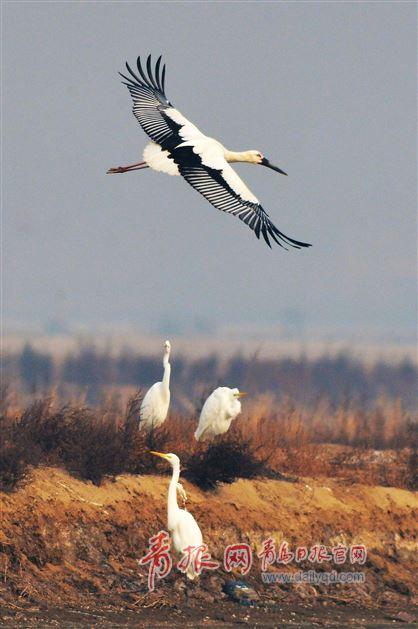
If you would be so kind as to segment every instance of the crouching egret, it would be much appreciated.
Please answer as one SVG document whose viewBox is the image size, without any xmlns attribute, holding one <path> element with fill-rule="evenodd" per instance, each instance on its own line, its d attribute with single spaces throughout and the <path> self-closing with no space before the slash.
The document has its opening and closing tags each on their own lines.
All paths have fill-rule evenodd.
<svg viewBox="0 0 418 629">
<path fill-rule="evenodd" d="M 179 482 L 180 468 L 180 460 L 178 456 L 172 453 L 165 454 L 159 452 L 151 451 L 151 454 L 162 458 L 168 461 L 172 467 L 172 477 L 168 488 L 167 511 L 167 526 L 172 538 L 173 547 L 177 554 L 181 555 L 186 548 L 190 546 L 197 548 L 201 546 L 203 542 L 201 530 L 192 514 L 178 506 L 177 497 L 177 490 L 186 498 L 184 490 Z M 198 575 L 195 571 L 194 562 L 190 562 L 186 574 L 188 578 L 192 580 Z"/>
<path fill-rule="evenodd" d="M 170 391 L 169 387 L 171 368 L 169 361 L 171 346 L 168 340 L 164 343 L 164 351 L 163 360 L 164 372 L 162 381 L 153 384 L 146 394 L 140 407 L 140 415 L 139 428 L 151 432 L 156 428 L 163 424 L 167 416 L 170 402 Z"/>
<path fill-rule="evenodd" d="M 202 440 L 211 439 L 217 435 L 225 433 L 230 427 L 231 423 L 241 411 L 241 403 L 238 399 L 246 395 L 246 392 L 240 392 L 238 388 L 219 387 L 206 399 L 200 415 L 198 427 L 194 435 L 197 441 Z"/>
<path fill-rule="evenodd" d="M 154 73 L 151 66 L 151 56 L 148 56 L 146 67 L 148 76 L 144 73 L 139 56 L 137 60 L 137 75 L 126 62 L 128 76 L 120 73 L 133 98 L 133 112 L 143 129 L 152 140 L 144 149 L 142 162 L 109 169 L 108 175 L 149 168 L 172 175 L 182 175 L 184 179 L 216 208 L 237 217 L 251 228 L 259 239 L 261 235 L 271 248 L 270 238 L 284 248 L 290 246 L 299 249 L 311 245 L 289 238 L 275 226 L 257 199 L 229 164 L 236 162 L 243 162 L 264 166 L 284 175 L 284 171 L 270 163 L 268 159 L 258 150 L 250 150 L 239 152 L 228 150 L 220 142 L 203 134 L 170 103 L 165 94 L 165 65 L 160 76 L 161 55 L 157 60 Z"/>
</svg>

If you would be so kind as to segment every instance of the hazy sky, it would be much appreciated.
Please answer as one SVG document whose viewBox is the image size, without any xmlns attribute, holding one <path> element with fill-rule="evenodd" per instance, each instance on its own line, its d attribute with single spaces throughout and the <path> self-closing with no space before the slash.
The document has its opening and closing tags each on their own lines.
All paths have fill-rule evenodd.
<svg viewBox="0 0 418 629">
<path fill-rule="evenodd" d="M 201 319 L 230 323 L 272 324 L 291 308 L 304 312 L 308 324 L 363 330 L 381 328 L 391 337 L 413 333 L 416 315 L 416 3 L 387 2 L 283 3 L 248 3 L 22 2 L 3 5 L 3 85 L 4 315 L 7 323 L 44 323 L 63 308 L 72 323 L 135 323 L 149 329 L 166 320 Z M 313 243 L 308 251 L 268 249 L 243 223 L 216 210 L 180 178 L 147 171 L 107 177 L 107 168 L 140 160 L 147 138 L 132 114 L 129 91 L 119 82 L 117 71 L 147 53 L 163 54 L 167 65 L 166 92 L 172 103 L 206 133 L 235 150 L 256 148 L 290 174 L 287 178 L 261 167 L 239 164 L 236 168 L 281 230 L 294 238 Z"/>
</svg>

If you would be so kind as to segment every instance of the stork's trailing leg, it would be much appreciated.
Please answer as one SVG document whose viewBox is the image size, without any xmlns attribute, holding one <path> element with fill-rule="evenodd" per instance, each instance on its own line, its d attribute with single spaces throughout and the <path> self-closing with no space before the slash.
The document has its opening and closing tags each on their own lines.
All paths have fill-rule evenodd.
<svg viewBox="0 0 418 629">
<path fill-rule="evenodd" d="M 107 174 L 111 174 L 122 173 L 129 171 L 135 170 L 144 169 L 149 167 L 147 163 L 144 161 L 130 165 L 122 167 L 122 166 L 111 168 L 107 171 Z"/>
</svg>

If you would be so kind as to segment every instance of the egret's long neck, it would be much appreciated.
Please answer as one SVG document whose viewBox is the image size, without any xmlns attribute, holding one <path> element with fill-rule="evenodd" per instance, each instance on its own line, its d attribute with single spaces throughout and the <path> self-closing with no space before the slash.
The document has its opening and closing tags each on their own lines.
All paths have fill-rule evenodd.
<svg viewBox="0 0 418 629">
<path fill-rule="evenodd" d="M 178 512 L 179 508 L 177 501 L 177 484 L 179 480 L 180 473 L 180 469 L 178 465 L 173 467 L 172 478 L 170 482 L 168 491 L 167 512 L 168 527 L 171 531 L 174 527 L 176 519 L 176 513 Z"/>
<path fill-rule="evenodd" d="M 169 362 L 169 353 L 165 353 L 163 360 L 164 372 L 162 382 L 162 384 L 164 392 L 168 395 L 169 393 L 170 375 L 171 373 L 171 366 Z"/>
<path fill-rule="evenodd" d="M 225 149 L 224 154 L 226 161 L 230 163 L 239 162 L 243 162 L 256 163 L 254 156 L 251 151 L 236 152 Z"/>
</svg>

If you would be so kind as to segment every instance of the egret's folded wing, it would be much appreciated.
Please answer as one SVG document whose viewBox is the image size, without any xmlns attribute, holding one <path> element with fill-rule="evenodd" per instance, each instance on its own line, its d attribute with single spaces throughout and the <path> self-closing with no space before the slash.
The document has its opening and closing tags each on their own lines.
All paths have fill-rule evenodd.
<svg viewBox="0 0 418 629">
<path fill-rule="evenodd" d="M 205 402 L 200 415 L 197 429 L 195 435 L 198 440 L 203 440 L 206 438 L 205 434 L 212 426 L 214 420 L 218 415 L 220 410 L 218 400 L 212 394 Z"/>
<path fill-rule="evenodd" d="M 311 245 L 293 239 L 278 230 L 260 204 L 258 200 L 250 191 L 245 184 L 229 164 L 225 160 L 221 170 L 199 163 L 192 163 L 198 160 L 189 160 L 189 163 L 178 163 L 180 173 L 190 185 L 203 195 L 214 207 L 227 213 L 236 216 L 250 227 L 255 233 L 258 239 L 262 233 L 267 244 L 271 247 L 269 237 L 282 247 L 291 246 L 297 248 L 307 247 Z"/>
</svg>

